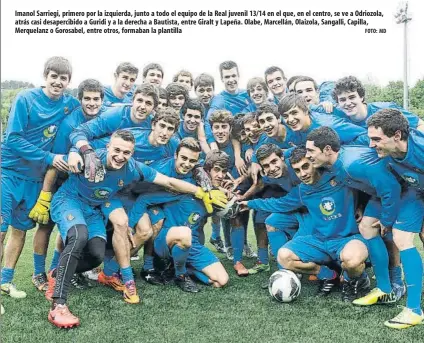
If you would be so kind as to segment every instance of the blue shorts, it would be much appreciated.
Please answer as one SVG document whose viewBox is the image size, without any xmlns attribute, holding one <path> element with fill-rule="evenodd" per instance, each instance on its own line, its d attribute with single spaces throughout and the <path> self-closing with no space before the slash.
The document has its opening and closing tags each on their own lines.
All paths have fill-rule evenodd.
<svg viewBox="0 0 424 343">
<path fill-rule="evenodd" d="M 166 242 L 166 238 L 167 234 L 170 229 L 170 227 L 163 227 L 160 231 L 156 238 L 154 240 L 154 250 L 156 254 L 160 257 L 164 259 L 169 259 L 171 256 L 171 252 Z"/>
<path fill-rule="evenodd" d="M 346 245 L 348 243 L 353 240 L 359 240 L 366 245 L 366 241 L 359 233 L 351 236 L 337 239 L 333 239 L 324 241 L 312 235 L 299 235 L 287 243 L 282 247 L 290 250 L 299 257 L 301 261 L 305 263 L 310 262 L 314 262 L 318 264 L 324 264 L 335 260 L 339 261 L 341 252 Z"/>
<path fill-rule="evenodd" d="M 52 219 L 57 225 L 63 241 L 66 241 L 67 233 L 71 227 L 79 224 L 87 226 L 88 232 L 88 239 L 91 239 L 95 237 L 99 237 L 106 240 L 106 230 L 102 214 L 100 207 L 92 207 L 78 199 L 60 190 L 54 195 L 51 206 L 51 215 Z"/>
<path fill-rule="evenodd" d="M 409 189 L 401 195 L 400 209 L 398 215 L 394 224 L 393 223 L 393 228 L 403 231 L 417 233 L 421 232 L 422 225 L 424 217 L 424 201 L 420 195 L 413 189 Z M 371 198 L 364 212 L 364 216 L 380 219 L 382 208 L 380 200 L 376 198 Z"/>
<path fill-rule="evenodd" d="M 24 231 L 34 228 L 36 224 L 33 220 L 28 217 L 29 213 L 36 203 L 40 192 L 42 188 L 42 182 L 32 181 L 22 179 L 7 172 L 7 170 L 3 169 L 1 179 L 1 232 L 7 232 L 9 224 L 15 228 Z"/>
<path fill-rule="evenodd" d="M 283 213 L 273 213 L 266 219 L 265 224 L 273 227 L 278 230 L 286 233 L 291 240 L 296 234 L 301 235 L 307 235 L 311 233 L 310 231 L 313 226 L 311 220 L 309 213 L 301 213 L 298 211 L 293 212 Z"/>
<path fill-rule="evenodd" d="M 101 206 L 101 210 L 107 222 L 108 218 L 109 220 L 109 215 L 116 209 L 123 208 L 127 214 L 134 204 L 136 200 L 136 197 L 130 193 L 128 194 L 122 194 L 118 193 L 118 194 Z"/>
<path fill-rule="evenodd" d="M 160 220 L 165 219 L 165 215 L 163 209 L 159 206 L 150 206 L 149 208 L 148 206 L 147 212 L 149 216 L 152 225 L 153 225 L 157 224 Z"/>
<path fill-rule="evenodd" d="M 201 271 L 205 268 L 214 263 L 219 262 L 219 259 L 206 247 L 198 242 L 193 242 L 190 251 L 187 261 L 187 264 L 194 268 L 196 270 Z"/>
</svg>

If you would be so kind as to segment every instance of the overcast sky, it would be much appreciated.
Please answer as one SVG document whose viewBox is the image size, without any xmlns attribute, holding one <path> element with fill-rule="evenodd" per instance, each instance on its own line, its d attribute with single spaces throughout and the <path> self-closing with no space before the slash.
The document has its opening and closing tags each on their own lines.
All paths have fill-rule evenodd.
<svg viewBox="0 0 424 343">
<path fill-rule="evenodd" d="M 146 64 L 153 61 L 161 63 L 165 70 L 165 82 L 169 82 L 173 75 L 182 68 L 189 69 L 195 76 L 205 71 L 216 77 L 217 90 L 223 89 L 219 80 L 218 65 L 224 60 L 232 59 L 238 63 L 241 75 L 241 85 L 245 87 L 248 79 L 255 76 L 262 76 L 267 66 L 276 65 L 282 67 L 288 77 L 301 74 L 314 77 L 317 81 L 334 80 L 347 75 L 355 75 L 364 80 L 370 75 L 383 86 L 390 80 L 400 80 L 403 76 L 403 26 L 396 24 L 393 16 L 400 1 L 394 0 L 372 0 L 336 1 L 332 0 L 262 1 L 245 0 L 241 2 L 217 0 L 211 1 L 139 1 L 131 0 L 121 1 L 96 0 L 86 1 L 15 0 L 1 2 L 1 81 L 13 79 L 31 82 L 40 85 L 43 81 L 42 74 L 43 64 L 48 57 L 55 55 L 66 56 L 72 63 L 74 71 L 71 87 L 76 87 L 84 78 L 96 78 L 105 84 L 113 82 L 113 72 L 119 62 L 131 61 L 141 69 Z M 216 27 L 207 26 L 183 27 L 183 34 L 129 34 L 125 35 L 101 34 L 70 35 L 50 34 L 14 34 L 15 11 L 47 10 L 74 11 L 90 11 L 99 9 L 112 11 L 157 10 L 179 11 L 224 10 L 240 11 L 245 10 L 288 11 L 324 11 L 381 10 L 385 18 L 362 17 L 370 22 L 369 28 L 385 28 L 387 33 L 365 33 L 362 26 L 337 26 L 331 27 L 317 26 L 248 26 Z M 409 9 L 413 19 L 409 26 L 409 84 L 413 85 L 417 80 L 424 77 L 424 0 L 410 0 Z"/>
</svg>

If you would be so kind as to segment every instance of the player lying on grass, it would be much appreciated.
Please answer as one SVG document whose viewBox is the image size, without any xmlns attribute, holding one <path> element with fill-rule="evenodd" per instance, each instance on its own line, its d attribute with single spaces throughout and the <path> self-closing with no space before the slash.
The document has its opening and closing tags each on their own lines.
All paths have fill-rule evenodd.
<svg viewBox="0 0 424 343">
<path fill-rule="evenodd" d="M 259 199 L 240 202 L 243 208 L 260 209 L 270 212 L 281 212 L 286 213 L 297 210 L 305 206 L 310 214 L 312 227 L 306 228 L 306 234 L 298 235 L 284 245 L 278 252 L 278 263 L 285 268 L 296 272 L 316 275 L 320 279 L 333 279 L 335 272 L 324 265 L 335 260 L 339 260 L 343 269 L 343 279 L 342 300 L 350 302 L 369 290 L 370 281 L 364 270 L 368 252 L 365 242 L 360 234 L 355 220 L 354 197 L 353 191 L 342 183 L 338 176 L 328 171 L 316 169 L 306 157 L 306 149 L 297 147 L 293 151 L 289 160 L 297 176 L 303 182 L 297 187 L 292 189 L 286 196 L 276 199 Z"/>
<path fill-rule="evenodd" d="M 132 158 L 134 152 L 135 142 L 134 136 L 128 130 L 118 130 L 112 136 L 107 148 L 96 151 L 104 168 L 108 170 L 103 181 L 96 183 L 89 182 L 81 174 L 72 174 L 55 195 L 52 202 L 52 218 L 57 224 L 65 246 L 59 261 L 58 268 L 50 272 L 49 287 L 46 293 L 46 298 L 53 301 L 48 317 L 50 322 L 59 327 L 71 327 L 79 324 L 79 319 L 70 312 L 66 305 L 70 279 L 75 271 L 82 272 L 97 266 L 102 262 L 104 256 L 106 235 L 104 222 L 100 207 L 107 201 L 113 198 L 120 189 L 134 181 L 145 181 L 157 184 L 176 191 L 187 192 L 203 199 L 209 207 L 213 202 L 219 206 L 223 206 L 227 200 L 222 192 L 206 193 L 200 188 L 186 182 L 165 176 L 157 172 Z M 132 303 L 138 303 L 139 299 L 130 267 L 121 270 L 125 284 L 124 295 L 125 300 Z"/>
</svg>

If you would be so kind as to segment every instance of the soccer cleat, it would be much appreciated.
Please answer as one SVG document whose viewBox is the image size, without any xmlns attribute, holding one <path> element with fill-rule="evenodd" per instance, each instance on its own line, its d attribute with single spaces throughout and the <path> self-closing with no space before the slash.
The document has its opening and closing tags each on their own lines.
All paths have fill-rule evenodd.
<svg viewBox="0 0 424 343">
<path fill-rule="evenodd" d="M 227 247 L 226 250 L 226 255 L 228 260 L 233 261 L 234 259 L 233 248 L 230 246 L 231 247 Z"/>
<path fill-rule="evenodd" d="M 14 284 L 12 283 L 6 283 L 1 285 L 1 294 L 4 295 L 8 295 L 13 298 L 19 298 L 17 299 L 24 298 L 27 296 L 26 292 L 18 290 Z"/>
<path fill-rule="evenodd" d="M 399 314 L 395 317 L 385 322 L 384 325 L 390 328 L 399 329 L 405 329 L 416 325 L 423 324 L 424 324 L 424 315 L 422 311 L 420 316 L 419 314 L 414 313 L 411 309 L 404 307 L 401 313 Z"/>
<path fill-rule="evenodd" d="M 159 273 L 154 269 L 151 269 L 147 270 L 142 270 L 140 273 L 141 278 L 148 283 L 152 284 L 153 285 L 163 285 L 164 283 L 163 277 L 162 277 L 160 273 Z"/>
<path fill-rule="evenodd" d="M 48 316 L 48 320 L 54 325 L 60 328 L 71 328 L 75 326 L 79 326 L 80 322 L 78 317 L 74 316 L 69 310 L 66 304 L 55 304 L 53 309 L 50 310 Z"/>
<path fill-rule="evenodd" d="M 351 302 L 353 301 L 364 294 L 369 291 L 370 285 L 370 280 L 368 276 L 368 274 L 366 277 L 357 279 L 353 279 L 349 281 L 344 280 L 342 284 L 342 300 L 345 302 Z"/>
<path fill-rule="evenodd" d="M 137 293 L 137 289 L 134 280 L 131 280 L 125 283 L 123 293 L 124 301 L 130 304 L 136 304 L 140 302 L 140 298 Z"/>
<path fill-rule="evenodd" d="M 46 273 L 39 273 L 41 274 L 33 275 L 32 278 L 32 282 L 36 288 L 38 290 L 44 292 L 47 290 L 48 286 L 48 282 Z"/>
<path fill-rule="evenodd" d="M 248 269 L 248 273 L 251 275 L 256 274 L 262 272 L 266 272 L 270 271 L 270 265 L 268 264 L 263 264 L 262 262 L 258 261 L 257 262 L 252 268 Z"/>
<path fill-rule="evenodd" d="M 88 279 L 93 281 L 97 281 L 98 279 L 98 277 L 99 273 L 103 270 L 99 267 L 97 267 L 89 271 L 82 273 L 82 275 Z"/>
<path fill-rule="evenodd" d="M 139 257 L 138 251 L 136 254 L 130 257 L 131 262 L 132 261 L 136 261 L 140 260 L 140 255 Z"/>
<path fill-rule="evenodd" d="M 244 245 L 243 253 L 243 257 L 244 256 L 248 258 L 256 258 L 258 257 L 256 252 L 253 251 L 251 245 L 248 243 Z"/>
<path fill-rule="evenodd" d="M 362 306 L 368 306 L 376 304 L 388 304 L 396 302 L 397 300 L 395 292 L 393 290 L 389 293 L 386 293 L 382 291 L 378 288 L 374 288 L 371 292 L 364 296 L 353 301 L 354 306 L 355 305 Z"/>
<path fill-rule="evenodd" d="M 56 282 L 56 278 L 52 276 L 54 269 L 50 271 L 48 275 L 48 288 L 45 293 L 45 297 L 48 301 L 52 301 L 54 299 L 52 299 Z"/>
<path fill-rule="evenodd" d="M 249 272 L 243 264 L 239 261 L 233 266 L 236 272 L 239 277 L 245 277 L 249 275 Z"/>
<path fill-rule="evenodd" d="M 216 239 L 214 239 L 210 238 L 210 243 L 214 246 L 217 251 L 217 252 L 221 253 L 225 253 L 225 251 L 224 244 L 221 238 L 220 237 Z"/>
<path fill-rule="evenodd" d="M 336 278 L 330 279 L 326 279 L 320 280 L 319 286 L 317 291 L 316 296 L 321 297 L 325 297 L 329 295 L 333 289 L 339 285 L 340 284 L 340 280 L 338 276 L 334 277 Z"/>
<path fill-rule="evenodd" d="M 77 289 L 82 290 L 86 289 L 93 286 L 87 281 L 89 280 L 82 275 L 83 274 L 76 273 L 70 281 L 71 285 Z"/>
<path fill-rule="evenodd" d="M 98 275 L 98 282 L 104 285 L 111 287 L 115 290 L 119 292 L 120 292 L 124 291 L 125 287 L 125 286 L 119 277 L 115 272 L 112 276 L 106 276 L 103 271 Z"/>
<path fill-rule="evenodd" d="M 165 285 L 173 284 L 174 283 L 175 275 L 175 270 L 173 262 L 172 261 L 162 273 L 161 275 L 164 286 Z"/>
<path fill-rule="evenodd" d="M 189 275 L 185 274 L 180 276 L 174 278 L 174 280 L 175 284 L 182 290 L 185 292 L 195 293 L 199 293 L 199 289 L 195 282 L 191 279 Z"/>
<path fill-rule="evenodd" d="M 392 283 L 392 289 L 395 294 L 396 298 L 396 300 L 400 300 L 406 293 L 406 287 L 404 283 L 400 284 L 396 283 Z"/>
</svg>

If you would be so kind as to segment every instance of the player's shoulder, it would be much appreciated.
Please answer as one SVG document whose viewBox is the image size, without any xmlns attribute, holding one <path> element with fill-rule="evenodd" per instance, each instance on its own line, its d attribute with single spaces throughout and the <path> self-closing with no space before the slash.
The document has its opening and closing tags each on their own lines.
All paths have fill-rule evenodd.
<svg viewBox="0 0 424 343">
<path fill-rule="evenodd" d="M 43 98 L 43 94 L 45 96 L 41 87 L 37 87 L 37 88 L 24 89 L 19 92 L 18 93 L 15 98 L 15 102 L 21 101 L 25 101 L 28 103 L 30 103 L 34 101 L 37 101 L 37 99 Z"/>
</svg>

